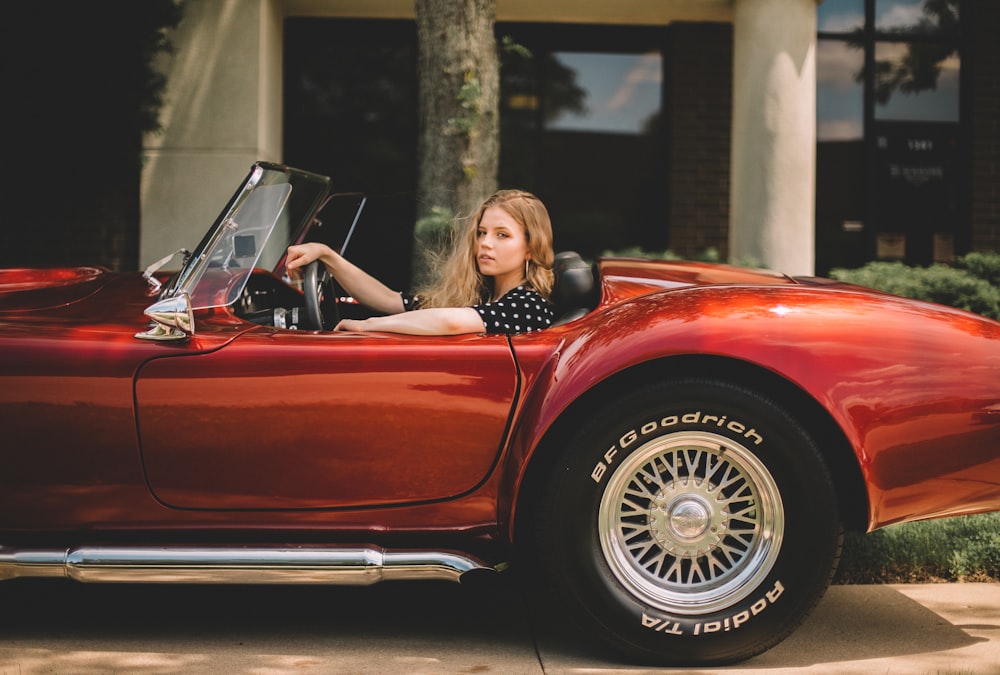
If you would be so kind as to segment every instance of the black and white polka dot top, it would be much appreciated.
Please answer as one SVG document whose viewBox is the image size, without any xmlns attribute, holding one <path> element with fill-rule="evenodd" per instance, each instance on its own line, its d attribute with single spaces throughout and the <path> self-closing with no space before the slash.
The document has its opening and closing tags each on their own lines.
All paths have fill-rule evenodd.
<svg viewBox="0 0 1000 675">
<path fill-rule="evenodd" d="M 488 334 L 515 334 L 535 331 L 550 327 L 555 317 L 551 303 L 544 298 L 531 286 L 522 284 L 509 291 L 496 302 L 485 302 L 471 307 L 480 314 Z M 419 307 L 419 298 L 403 292 L 402 296 L 404 308 L 408 311 Z"/>
</svg>

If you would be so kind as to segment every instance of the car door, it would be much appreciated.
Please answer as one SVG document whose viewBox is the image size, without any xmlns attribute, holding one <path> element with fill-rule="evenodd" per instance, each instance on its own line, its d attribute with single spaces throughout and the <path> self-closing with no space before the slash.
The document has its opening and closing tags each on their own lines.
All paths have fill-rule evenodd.
<svg viewBox="0 0 1000 675">
<path fill-rule="evenodd" d="M 517 371 L 506 337 L 473 335 L 441 337 L 261 330 L 246 333 L 212 353 L 174 355 L 148 362 L 137 375 L 135 392 L 142 459 L 151 491 L 167 506 L 189 509 L 303 509 L 361 507 L 441 500 L 471 491 L 488 475 L 502 447 L 518 389 Z"/>
</svg>

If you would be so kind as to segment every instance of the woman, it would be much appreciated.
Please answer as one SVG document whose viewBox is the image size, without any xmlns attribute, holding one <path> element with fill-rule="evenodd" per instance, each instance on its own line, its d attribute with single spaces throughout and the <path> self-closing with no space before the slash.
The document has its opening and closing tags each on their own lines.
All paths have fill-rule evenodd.
<svg viewBox="0 0 1000 675">
<path fill-rule="evenodd" d="M 551 325 L 554 314 L 548 299 L 553 283 L 553 255 L 551 222 L 543 203 L 531 193 L 518 190 L 502 190 L 487 199 L 480 207 L 465 233 L 459 236 L 436 284 L 414 296 L 394 291 L 321 243 L 306 243 L 289 247 L 285 268 L 291 273 L 317 259 L 323 263 L 340 286 L 360 303 L 381 314 L 363 320 L 343 319 L 334 329 L 344 331 L 374 331 L 426 335 L 453 335 L 469 333 L 513 334 L 542 329 Z"/>
</svg>

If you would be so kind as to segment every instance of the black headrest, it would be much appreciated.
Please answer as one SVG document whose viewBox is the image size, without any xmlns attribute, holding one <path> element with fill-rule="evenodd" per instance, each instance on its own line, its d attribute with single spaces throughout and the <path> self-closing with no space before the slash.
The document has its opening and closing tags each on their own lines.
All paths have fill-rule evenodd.
<svg viewBox="0 0 1000 675">
<path fill-rule="evenodd" d="M 556 308 L 557 319 L 556 323 L 564 323 L 584 315 L 596 305 L 595 276 L 590 266 L 576 252 L 566 251 L 555 254 L 553 269 L 554 273 L 554 285 L 551 299 Z"/>
</svg>

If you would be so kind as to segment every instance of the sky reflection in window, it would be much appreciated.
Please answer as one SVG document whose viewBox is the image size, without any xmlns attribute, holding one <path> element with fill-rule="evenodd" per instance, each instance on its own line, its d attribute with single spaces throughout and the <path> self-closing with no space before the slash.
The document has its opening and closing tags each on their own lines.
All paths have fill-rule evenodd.
<svg viewBox="0 0 1000 675">
<path fill-rule="evenodd" d="M 558 52 L 554 55 L 562 65 L 576 72 L 576 85 L 586 92 L 583 113 L 563 112 L 545 125 L 549 130 L 633 134 L 641 134 L 651 118 L 658 114 L 661 106 L 662 58 L 659 53 L 635 54 L 585 53 L 579 52 Z"/>
<path fill-rule="evenodd" d="M 817 9 L 818 32 L 848 33 L 861 29 L 864 24 L 864 9 L 863 0 L 825 0 Z"/>
<path fill-rule="evenodd" d="M 823 40 L 817 46 L 817 140 L 822 141 L 857 140 L 863 138 L 863 87 L 855 76 L 861 71 L 864 56 L 862 50 L 850 47 L 846 42 Z"/>
</svg>

